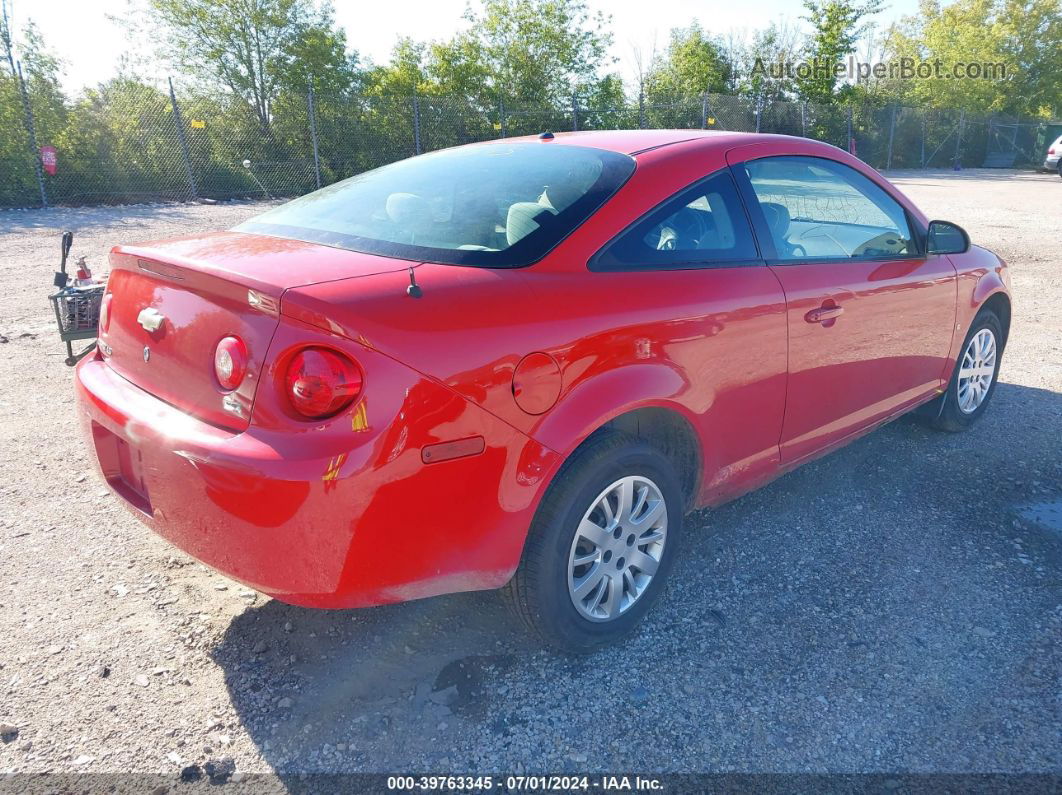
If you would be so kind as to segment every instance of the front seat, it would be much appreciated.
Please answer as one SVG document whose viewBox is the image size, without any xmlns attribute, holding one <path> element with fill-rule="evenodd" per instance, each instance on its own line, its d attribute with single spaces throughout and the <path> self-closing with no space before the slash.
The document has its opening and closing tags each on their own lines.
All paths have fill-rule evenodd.
<svg viewBox="0 0 1062 795">
<path fill-rule="evenodd" d="M 794 256 L 796 247 L 788 239 L 791 222 L 791 217 L 787 207 L 782 204 L 774 202 L 762 202 L 760 205 L 771 233 L 775 246 L 780 257 L 789 258 Z"/>
</svg>

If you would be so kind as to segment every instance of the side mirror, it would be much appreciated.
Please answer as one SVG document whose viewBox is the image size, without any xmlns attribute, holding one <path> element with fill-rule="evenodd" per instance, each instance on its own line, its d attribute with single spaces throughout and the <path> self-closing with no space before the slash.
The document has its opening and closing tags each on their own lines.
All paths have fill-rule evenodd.
<svg viewBox="0 0 1062 795">
<path fill-rule="evenodd" d="M 966 252 L 970 246 L 970 240 L 966 231 L 954 223 L 934 219 L 929 225 L 927 250 L 929 254 L 958 254 Z"/>
</svg>

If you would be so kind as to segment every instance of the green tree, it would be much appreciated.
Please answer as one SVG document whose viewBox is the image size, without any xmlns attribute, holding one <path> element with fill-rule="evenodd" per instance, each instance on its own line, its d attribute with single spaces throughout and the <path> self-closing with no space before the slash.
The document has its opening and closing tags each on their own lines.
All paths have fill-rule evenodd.
<svg viewBox="0 0 1062 795">
<path fill-rule="evenodd" d="M 923 0 L 918 15 L 905 18 L 891 29 L 888 38 L 888 57 L 893 60 L 908 58 L 917 63 L 924 61 L 933 67 L 932 75 L 926 78 L 885 81 L 892 97 L 896 100 L 925 107 L 962 109 L 976 113 L 1003 113 L 1048 116 L 1062 112 L 1062 82 L 1057 78 L 1062 69 L 1062 17 L 1059 0 L 959 0 L 943 7 L 935 0 Z M 960 64 L 1006 68 L 987 79 L 951 77 L 952 69 Z"/>
<path fill-rule="evenodd" d="M 1008 66 L 1017 71 L 1012 90 L 1008 91 L 1004 107 L 1009 112 L 1057 118 L 1062 115 L 1062 0 L 1006 0 L 1001 9 L 1000 24 L 1003 44 L 1001 48 Z"/>
<path fill-rule="evenodd" d="M 37 153 L 31 149 L 18 73 L 20 68 L 27 97 L 33 114 L 37 145 L 57 145 L 60 132 L 67 123 L 68 115 L 65 97 L 60 85 L 61 62 L 50 51 L 39 31 L 32 22 L 27 24 L 17 36 L 10 26 L 5 3 L 0 14 L 0 45 L 5 63 L 0 66 L 0 172 L 5 176 L 0 182 L 0 205 L 26 205 L 39 203 L 40 197 L 36 176 Z"/>
<path fill-rule="evenodd" d="M 868 0 L 858 3 L 847 0 L 803 0 L 807 15 L 803 18 L 813 25 L 814 30 L 805 48 L 805 57 L 810 67 L 809 74 L 797 76 L 796 86 L 800 96 L 804 99 L 827 104 L 833 102 L 838 79 L 834 71 L 834 66 L 842 61 L 845 56 L 853 52 L 859 39 L 867 30 L 869 18 L 880 11 L 883 0 Z"/>
<path fill-rule="evenodd" d="M 792 99 L 796 91 L 796 84 L 785 68 L 797 59 L 800 46 L 798 35 L 793 28 L 772 22 L 767 27 L 754 32 L 750 41 L 730 48 L 728 58 L 733 65 L 730 92 L 750 97 L 757 104 L 761 106 L 766 103 Z"/>
<path fill-rule="evenodd" d="M 495 103 L 500 99 L 510 102 L 532 104 L 567 104 L 574 90 L 593 94 L 606 76 L 601 73 L 613 62 L 608 55 L 612 35 L 607 30 L 608 19 L 602 13 L 591 13 L 583 0 L 484 0 L 479 11 L 469 8 L 464 15 L 470 27 L 449 41 L 432 45 L 426 71 L 442 92 L 478 95 L 483 102 Z"/>
<path fill-rule="evenodd" d="M 668 49 L 651 64 L 645 78 L 645 95 L 649 102 L 664 102 L 677 97 L 688 97 L 708 93 L 722 93 L 727 90 L 730 70 L 730 65 L 720 44 L 707 34 L 698 22 L 694 22 L 687 27 L 671 29 Z"/>
<path fill-rule="evenodd" d="M 284 89 L 303 92 L 311 75 L 318 83 L 341 88 L 353 84 L 357 80 L 356 59 L 346 55 L 345 33 L 336 29 L 331 4 L 316 5 L 308 0 L 147 0 L 172 58 L 185 72 L 198 78 L 210 77 L 243 99 L 252 111 L 262 132 L 271 131 L 273 103 Z"/>
</svg>

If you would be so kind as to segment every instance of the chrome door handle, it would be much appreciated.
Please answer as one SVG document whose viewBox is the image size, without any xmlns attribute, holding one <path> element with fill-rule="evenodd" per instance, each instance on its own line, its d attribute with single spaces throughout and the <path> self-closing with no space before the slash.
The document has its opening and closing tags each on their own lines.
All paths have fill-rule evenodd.
<svg viewBox="0 0 1062 795">
<path fill-rule="evenodd" d="M 837 318 L 844 312 L 843 307 L 839 306 L 823 306 L 805 313 L 804 320 L 809 323 L 823 323 Z"/>
</svg>

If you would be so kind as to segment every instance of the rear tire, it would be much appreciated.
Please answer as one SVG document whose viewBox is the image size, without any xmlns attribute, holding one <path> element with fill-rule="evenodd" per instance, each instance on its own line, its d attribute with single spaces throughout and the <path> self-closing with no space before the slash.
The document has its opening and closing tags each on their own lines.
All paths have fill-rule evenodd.
<svg viewBox="0 0 1062 795">
<path fill-rule="evenodd" d="M 663 589 L 681 539 L 684 508 L 680 480 L 669 460 L 644 440 L 608 429 L 591 438 L 564 463 L 543 499 L 530 528 L 520 566 L 505 590 L 509 603 L 521 620 L 549 644 L 566 652 L 586 653 L 619 640 L 637 626 Z"/>
<path fill-rule="evenodd" d="M 975 319 L 961 347 L 952 376 L 945 393 L 929 405 L 928 425 L 938 430 L 950 432 L 964 431 L 979 419 L 987 408 L 995 391 L 1004 345 L 1004 336 L 999 318 L 990 310 L 983 310 Z M 990 380 L 985 381 L 990 368 Z M 983 374 L 979 379 L 977 373 Z"/>
</svg>

